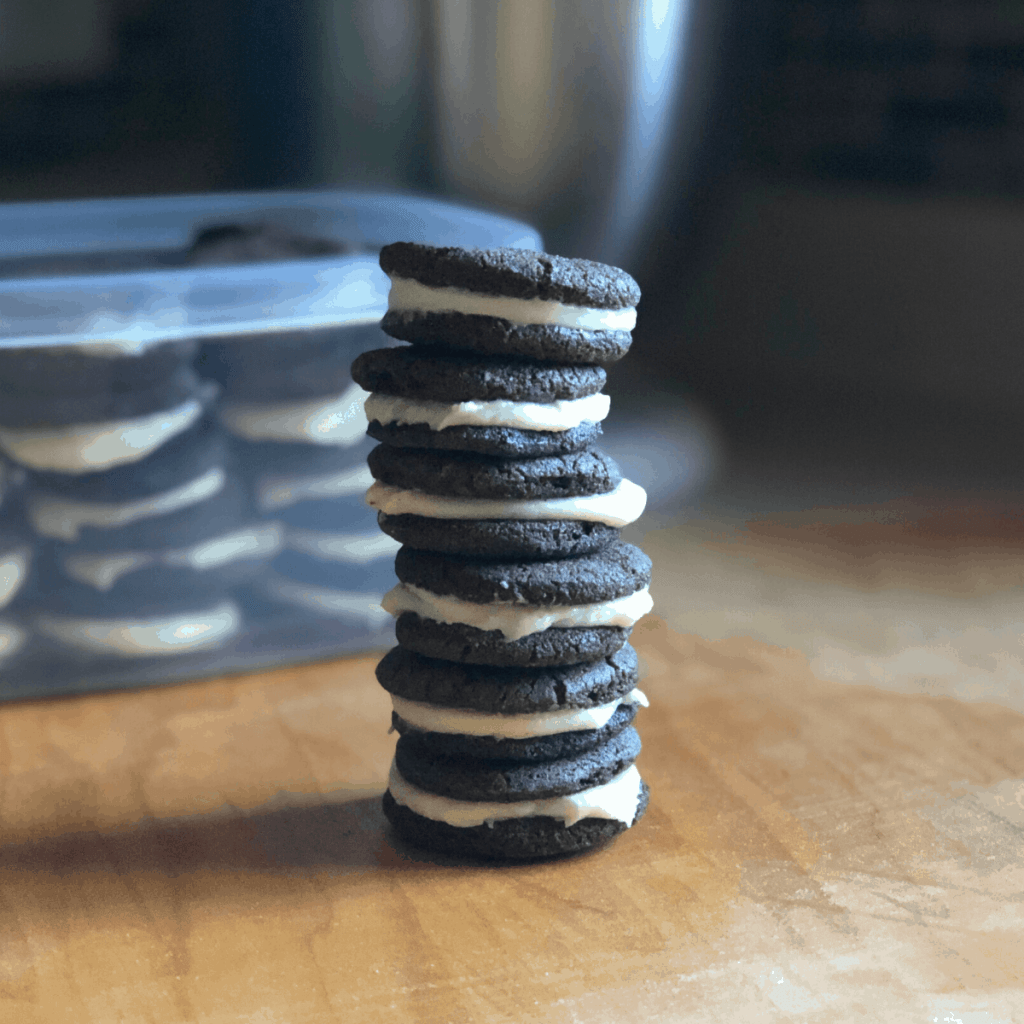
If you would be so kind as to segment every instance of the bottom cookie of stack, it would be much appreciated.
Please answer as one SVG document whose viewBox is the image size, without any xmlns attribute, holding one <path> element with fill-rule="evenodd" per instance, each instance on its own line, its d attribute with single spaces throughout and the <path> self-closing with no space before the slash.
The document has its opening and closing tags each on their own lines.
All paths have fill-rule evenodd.
<svg viewBox="0 0 1024 1024">
<path fill-rule="evenodd" d="M 430 810 L 416 799 L 420 792 L 403 781 L 395 769 L 383 800 L 384 813 L 399 834 L 414 844 L 453 854 L 468 854 L 495 859 L 527 859 L 579 853 L 609 841 L 639 820 L 647 809 L 649 790 L 634 766 L 610 784 L 576 794 L 575 802 L 570 798 L 530 803 L 530 813 L 521 817 L 501 817 L 505 810 L 515 808 L 515 803 L 499 806 L 492 804 L 476 805 L 475 812 L 489 815 L 480 824 L 452 825 L 441 817 L 445 810 L 461 802 L 428 795 Z M 608 792 L 618 807 L 624 803 L 612 789 L 636 794 L 631 813 L 623 811 L 621 819 L 606 814 L 572 820 L 573 810 L 580 805 L 599 804 L 601 796 Z M 393 794 L 395 788 L 399 789 L 400 804 Z"/>
</svg>

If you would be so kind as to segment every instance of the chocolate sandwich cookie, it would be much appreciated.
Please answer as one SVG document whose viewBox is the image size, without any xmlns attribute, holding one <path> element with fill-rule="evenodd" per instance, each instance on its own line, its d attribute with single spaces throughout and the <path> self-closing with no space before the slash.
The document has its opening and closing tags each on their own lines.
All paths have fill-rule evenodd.
<svg viewBox="0 0 1024 1024">
<path fill-rule="evenodd" d="M 198 538 L 210 511 L 206 504 L 227 490 L 232 477 L 223 436 L 208 420 L 180 436 L 139 465 L 73 478 L 52 474 L 32 474 L 23 497 L 26 517 L 33 531 L 41 537 L 94 549 L 122 548 L 132 550 L 182 545 Z M 238 501 L 243 500 L 238 483 Z"/>
<path fill-rule="evenodd" d="M 563 520 L 513 520 L 509 519 L 447 520 L 409 514 L 391 515 L 379 512 L 376 520 L 381 530 L 402 544 L 415 548 L 476 558 L 541 559 L 576 557 L 598 551 L 619 539 L 620 530 L 598 522 Z"/>
<path fill-rule="evenodd" d="M 63 617 L 86 619 L 122 620 L 156 617 L 179 611 L 187 611 L 224 597 L 232 583 L 214 578 L 198 582 L 196 576 L 172 571 L 166 572 L 143 569 L 136 573 L 126 573 L 106 590 L 64 575 L 51 557 L 44 554 L 40 561 L 33 583 L 23 594 L 21 603 L 27 608 L 34 608 Z M 140 553 L 128 552 L 125 557 L 136 556 Z"/>
<path fill-rule="evenodd" d="M 27 491 L 41 491 L 81 501 L 116 501 L 164 491 L 202 475 L 214 466 L 223 466 L 228 458 L 228 447 L 226 439 L 211 417 L 205 417 L 198 420 L 185 431 L 176 435 L 141 462 L 83 474 L 72 474 L 31 471 L 27 474 Z"/>
<path fill-rule="evenodd" d="M 152 345 L 137 353 L 123 352 L 99 344 L 61 347 L 0 349 L 0 424 L 10 427 L 49 426 L 127 420 L 179 406 L 195 394 L 197 379 L 190 365 L 198 344 L 194 340 L 175 340 Z"/>
<path fill-rule="evenodd" d="M 608 398 L 599 393 L 606 374 L 598 367 L 550 366 L 526 361 L 468 356 L 420 345 L 410 350 L 386 349 L 365 354 L 353 365 L 353 378 L 371 393 L 366 404 L 369 435 L 392 446 L 473 452 L 509 458 L 521 458 L 575 451 L 592 446 L 601 434 L 600 421 L 608 412 Z"/>
<path fill-rule="evenodd" d="M 439 755 L 494 759 L 547 760 L 573 756 L 596 747 L 631 723 L 644 696 L 635 690 L 637 663 L 635 653 L 628 645 L 611 657 L 590 664 L 551 669 L 486 669 L 423 658 L 397 647 L 377 666 L 378 681 L 391 692 L 394 708 L 391 724 L 400 734 L 418 738 Z"/>
<path fill-rule="evenodd" d="M 403 737 L 399 740 L 384 802 L 385 814 L 404 838 L 429 848 L 494 857 L 519 858 L 578 852 L 616 835 L 636 822 L 646 809 L 647 791 L 632 763 L 641 747 L 635 729 L 628 726 L 602 744 L 576 756 L 541 762 L 504 761 L 447 757 L 434 754 L 428 745 Z"/>
<path fill-rule="evenodd" d="M 396 574 L 401 582 L 441 595 L 449 595 L 462 601 L 485 605 L 498 602 L 537 607 L 592 605 L 633 594 L 648 587 L 651 576 L 651 560 L 638 547 L 618 541 L 596 553 L 571 559 L 529 562 L 481 561 L 404 547 L 399 550 L 395 562 Z"/>
<path fill-rule="evenodd" d="M 469 453 L 420 451 L 401 449 L 381 444 L 368 453 L 367 461 L 374 478 L 391 486 L 438 495 L 476 499 L 538 500 L 611 493 L 622 480 L 618 467 L 609 456 L 592 449 L 560 455 L 518 460 L 499 459 Z"/>
<path fill-rule="evenodd" d="M 613 818 L 587 817 L 567 824 L 564 818 L 540 815 L 487 821 L 481 824 L 461 827 L 424 816 L 397 802 L 389 790 L 383 796 L 383 811 L 398 835 L 413 845 L 458 856 L 472 856 L 500 860 L 526 860 L 576 854 L 602 846 L 635 824 L 645 814 L 649 799 L 648 786 L 640 781 L 636 805 L 629 823 Z"/>
<path fill-rule="evenodd" d="M 569 364 L 609 364 L 628 352 L 640 293 L 635 281 L 622 270 L 589 261 L 568 259 L 520 249 L 471 250 L 400 242 L 382 248 L 379 263 L 392 280 L 389 307 L 381 325 L 386 333 L 401 340 L 444 345 L 450 348 Z"/>
<path fill-rule="evenodd" d="M 476 561 L 405 548 L 399 552 L 395 567 L 401 583 L 384 597 L 383 608 L 397 617 L 396 634 L 401 645 L 426 656 L 461 662 L 497 665 L 548 665 L 571 664 L 610 655 L 621 647 L 634 623 L 650 610 L 650 561 L 638 548 L 618 542 L 597 553 L 572 559 L 520 563 Z"/>
<path fill-rule="evenodd" d="M 186 380 L 186 397 L 172 406 L 157 407 L 133 416 L 109 420 L 68 422 L 22 426 L 0 426 L 0 447 L 9 458 L 34 473 L 69 480 L 125 469 L 130 473 L 144 472 L 140 464 L 148 460 L 173 440 L 187 433 L 201 421 L 216 397 L 217 385 L 201 380 L 188 368 L 181 371 Z"/>
<path fill-rule="evenodd" d="M 220 493 L 191 511 L 191 522 L 161 527 L 150 547 L 126 546 L 116 532 L 98 539 L 93 535 L 87 538 L 95 543 L 52 543 L 41 546 L 36 587 L 50 608 L 76 614 L 88 614 L 102 605 L 114 615 L 145 607 L 149 602 L 184 599 L 223 591 L 246 581 L 263 568 L 282 548 L 285 530 L 280 523 L 253 521 L 246 497 L 236 482 L 230 481 Z M 187 538 L 176 546 L 172 538 L 187 533 Z"/>
<path fill-rule="evenodd" d="M 511 802 L 567 795 L 605 784 L 632 764 L 641 750 L 639 734 L 630 725 L 597 747 L 573 757 L 537 762 L 452 758 L 435 754 L 429 744 L 409 735 L 400 737 L 396 746 L 395 763 L 403 778 L 424 791 L 457 800 L 479 802 Z"/>
<path fill-rule="evenodd" d="M 421 743 L 437 756 L 457 758 L 534 762 L 573 758 L 592 750 L 606 742 L 632 723 L 637 713 L 637 704 L 624 702 L 616 708 L 606 723 L 586 730 L 575 730 L 549 735 L 512 738 L 489 735 L 480 736 L 470 733 L 444 733 L 416 728 L 396 712 L 392 712 L 392 728 L 402 736 Z"/>
<path fill-rule="evenodd" d="M 273 332 L 204 343 L 196 364 L 200 373 L 219 382 L 224 390 L 224 400 L 231 402 L 265 403 L 312 398 L 342 393 L 352 385 L 351 362 L 358 354 L 387 340 L 376 322 L 281 332 Z"/>
</svg>

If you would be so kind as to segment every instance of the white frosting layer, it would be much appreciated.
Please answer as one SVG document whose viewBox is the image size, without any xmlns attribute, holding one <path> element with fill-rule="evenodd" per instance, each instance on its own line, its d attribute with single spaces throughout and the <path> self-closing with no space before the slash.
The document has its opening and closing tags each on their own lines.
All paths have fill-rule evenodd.
<svg viewBox="0 0 1024 1024">
<path fill-rule="evenodd" d="M 373 477 L 365 463 L 340 472 L 302 477 L 276 477 L 261 481 L 257 489 L 257 501 L 261 509 L 265 511 L 289 507 L 302 501 L 329 500 L 360 493 L 373 484 Z"/>
<path fill-rule="evenodd" d="M 190 613 L 177 613 L 164 617 L 130 620 L 95 619 L 47 614 L 39 615 L 34 624 L 39 631 L 68 647 L 91 653 L 138 657 L 174 655 L 217 646 L 239 631 L 242 620 L 241 612 L 233 602 L 225 601 L 211 608 Z"/>
<path fill-rule="evenodd" d="M 264 525 L 245 528 L 204 541 L 190 548 L 166 552 L 162 557 L 162 561 L 169 566 L 185 567 L 200 571 L 218 568 L 239 560 L 268 557 L 280 550 L 284 540 L 284 527 L 277 522 Z"/>
<path fill-rule="evenodd" d="M 0 553 L 0 608 L 6 606 L 13 598 L 25 581 L 31 556 L 31 550 L 27 545 Z"/>
<path fill-rule="evenodd" d="M 333 533 L 297 529 L 289 531 L 286 543 L 288 548 L 321 560 L 360 564 L 366 564 L 384 557 L 393 557 L 401 546 L 399 542 L 379 531 L 369 534 L 355 534 Z"/>
<path fill-rule="evenodd" d="M 567 431 L 585 422 L 599 422 L 607 417 L 610 406 L 610 396 L 597 394 L 578 399 L 541 403 L 518 402 L 503 400 L 478 402 L 470 401 L 452 404 L 430 401 L 423 401 L 374 393 L 366 401 L 367 420 L 376 420 L 383 425 L 394 424 L 402 425 L 422 423 L 437 431 L 453 426 L 501 426 L 533 431 Z"/>
<path fill-rule="evenodd" d="M 500 318 L 518 325 L 544 325 L 572 327 L 589 330 L 632 330 L 636 322 L 636 308 L 608 309 L 568 305 L 548 300 L 515 298 L 450 287 L 430 287 L 412 279 L 392 277 L 388 303 L 389 310 L 402 312 L 435 313 L 454 312 Z"/>
<path fill-rule="evenodd" d="M 401 777 L 396 764 L 392 762 L 387 788 L 396 802 L 421 816 L 457 827 L 472 827 L 503 820 L 540 816 L 561 819 L 566 827 L 586 818 L 593 817 L 621 821 L 628 827 L 634 822 L 641 790 L 641 778 L 634 764 L 605 784 L 565 796 L 510 802 L 481 802 L 457 800 L 426 792 Z"/>
<path fill-rule="evenodd" d="M 300 442 L 327 445 L 350 446 L 364 438 L 368 423 L 363 406 L 369 394 L 353 383 L 342 395 L 294 402 L 266 404 L 227 404 L 220 409 L 220 417 L 225 428 L 235 436 L 252 441 Z"/>
<path fill-rule="evenodd" d="M 502 602 L 476 604 L 453 597 L 439 595 L 411 584 L 400 583 L 385 595 L 381 603 L 383 609 L 396 617 L 404 612 L 413 612 L 424 618 L 448 624 L 463 624 L 483 630 L 499 630 L 509 642 L 551 628 L 611 626 L 629 628 L 652 609 L 653 602 L 646 588 L 615 600 L 585 605 L 554 605 L 542 607 Z"/>
<path fill-rule="evenodd" d="M 118 465 L 140 461 L 171 439 L 189 428 L 203 413 L 203 403 L 198 400 L 191 400 L 175 408 L 126 421 L 68 425 L 59 427 L 0 428 L 0 447 L 17 462 L 37 470 L 52 471 L 78 475 L 103 471 Z"/>
<path fill-rule="evenodd" d="M 430 732 L 510 739 L 521 739 L 603 728 L 622 704 L 637 704 L 647 708 L 647 698 L 638 688 L 626 695 L 604 705 L 587 708 L 570 708 L 530 714 L 498 714 L 465 709 L 447 708 L 410 700 L 391 694 L 393 709 L 404 721 L 418 729 Z"/>
<path fill-rule="evenodd" d="M 272 598 L 321 616 L 341 618 L 352 618 L 362 621 L 370 628 L 377 628 L 385 623 L 389 615 L 382 610 L 379 595 L 359 592 L 349 592 L 295 582 L 279 576 L 264 583 L 264 592 Z"/>
<path fill-rule="evenodd" d="M 189 548 L 161 551 L 121 552 L 114 554 L 79 554 L 68 556 L 64 561 L 64 570 L 70 577 L 104 592 L 109 591 L 124 576 L 136 570 L 157 565 L 175 568 L 189 568 L 200 571 L 218 568 L 239 560 L 273 556 L 283 545 L 284 531 L 280 524 L 273 523 L 254 527 L 250 527 L 203 541 Z"/>
<path fill-rule="evenodd" d="M 18 626 L 10 622 L 0 621 L 0 663 L 5 660 L 21 648 L 27 638 L 26 632 Z"/>
<path fill-rule="evenodd" d="M 170 490 L 143 498 L 121 503 L 84 502 L 55 497 L 31 496 L 27 503 L 27 515 L 35 531 L 44 537 L 68 541 L 77 540 L 81 529 L 86 526 L 110 529 L 126 526 L 143 519 L 169 514 L 203 501 L 217 494 L 227 481 L 224 468 L 214 467 L 195 479 Z"/>
<path fill-rule="evenodd" d="M 516 520 L 567 520 L 600 522 L 613 527 L 621 527 L 633 522 L 642 515 L 646 502 L 646 491 L 624 478 L 614 491 L 602 494 L 565 498 L 530 500 L 461 498 L 432 495 L 421 491 L 405 490 L 375 481 L 366 493 L 366 500 L 369 505 L 389 515 L 412 514 L 436 519 L 487 520 L 511 519 Z"/>
</svg>

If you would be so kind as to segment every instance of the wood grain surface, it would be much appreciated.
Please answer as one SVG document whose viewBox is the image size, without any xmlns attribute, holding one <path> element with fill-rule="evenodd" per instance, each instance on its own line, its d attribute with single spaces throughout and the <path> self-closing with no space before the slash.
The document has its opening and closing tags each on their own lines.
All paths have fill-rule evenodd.
<svg viewBox="0 0 1024 1024">
<path fill-rule="evenodd" d="M 0 1020 L 14 1022 L 379 1022 L 863 1021 L 988 1023 L 1024 1020 L 1024 787 L 1024 715 L 998 706 L 816 679 L 806 654 L 745 637 L 706 641 L 650 618 L 635 631 L 652 707 L 637 720 L 646 744 L 639 764 L 653 791 L 647 818 L 605 850 L 575 860 L 511 866 L 439 860 L 393 843 L 378 805 L 394 741 L 387 733 L 388 705 L 366 658 L 153 690 L 0 707 L 2 786 L 0 790 Z"/>
</svg>

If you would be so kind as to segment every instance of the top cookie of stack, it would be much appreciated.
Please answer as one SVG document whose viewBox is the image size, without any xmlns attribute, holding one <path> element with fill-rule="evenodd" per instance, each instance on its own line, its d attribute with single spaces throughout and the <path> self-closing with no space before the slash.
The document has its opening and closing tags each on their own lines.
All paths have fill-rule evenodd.
<svg viewBox="0 0 1024 1024">
<path fill-rule="evenodd" d="M 380 265 L 391 278 L 390 306 L 381 326 L 390 336 L 417 343 L 428 339 L 442 345 L 493 355 L 508 355 L 559 363 L 606 365 L 618 360 L 629 350 L 641 290 L 630 275 L 607 265 L 512 248 L 481 250 L 433 247 L 411 243 L 394 243 L 381 250 Z"/>
<path fill-rule="evenodd" d="M 381 250 L 380 264 L 393 280 L 383 330 L 413 346 L 370 351 L 356 359 L 352 377 L 371 394 L 365 406 L 371 436 L 385 443 L 369 456 L 376 482 L 368 496 L 384 531 L 410 547 L 481 557 L 560 558 L 595 552 L 617 539 L 619 528 L 640 516 L 646 498 L 641 488 L 621 478 L 613 461 L 593 449 L 609 407 L 603 367 L 628 352 L 640 288 L 627 273 L 608 266 L 517 249 L 474 250 L 396 243 Z"/>
</svg>

